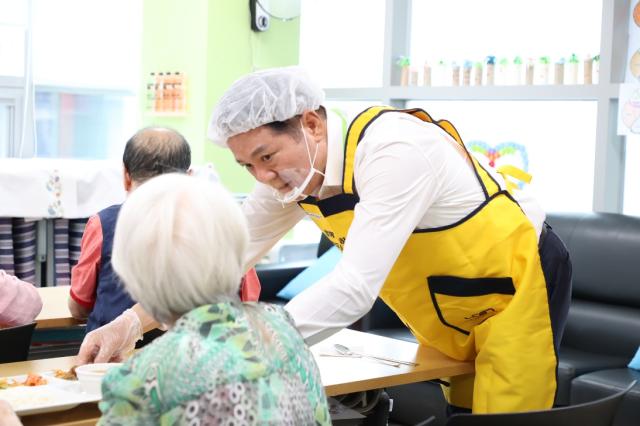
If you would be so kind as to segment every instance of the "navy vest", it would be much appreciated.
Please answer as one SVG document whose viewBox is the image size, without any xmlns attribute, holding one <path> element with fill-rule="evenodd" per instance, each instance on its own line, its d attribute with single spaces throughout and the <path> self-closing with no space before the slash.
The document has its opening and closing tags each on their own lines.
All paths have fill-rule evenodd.
<svg viewBox="0 0 640 426">
<path fill-rule="evenodd" d="M 88 332 L 110 322 L 135 303 L 127 293 L 118 277 L 112 269 L 111 260 L 114 233 L 118 215 L 121 205 L 114 205 L 103 210 L 98 213 L 100 220 L 102 231 L 103 239 L 97 286 L 96 291 L 96 300 L 93 309 L 88 318 L 87 322 L 86 331 Z"/>
</svg>

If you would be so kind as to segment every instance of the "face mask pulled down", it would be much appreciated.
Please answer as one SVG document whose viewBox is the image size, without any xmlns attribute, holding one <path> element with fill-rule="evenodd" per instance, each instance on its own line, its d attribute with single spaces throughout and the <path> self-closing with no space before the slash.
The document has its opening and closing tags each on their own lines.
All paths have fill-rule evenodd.
<svg viewBox="0 0 640 426">
<path fill-rule="evenodd" d="M 324 176 L 324 173 L 314 168 L 318 148 L 316 143 L 316 148 L 312 159 L 306 134 L 301 122 L 301 129 L 304 139 L 310 165 L 309 171 L 304 178 L 301 178 L 302 173 L 297 169 L 281 171 L 279 174 L 280 178 L 293 188 L 289 192 L 282 194 L 278 191 L 274 189 L 273 192 L 275 197 L 282 205 L 297 201 L 305 198 L 309 195 L 302 193 L 308 185 L 315 174 L 317 173 Z"/>
</svg>

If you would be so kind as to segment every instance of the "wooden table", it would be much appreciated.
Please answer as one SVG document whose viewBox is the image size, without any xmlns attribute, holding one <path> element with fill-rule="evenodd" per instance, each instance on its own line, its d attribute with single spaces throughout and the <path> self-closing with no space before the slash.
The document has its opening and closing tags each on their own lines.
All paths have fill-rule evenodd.
<svg viewBox="0 0 640 426">
<path fill-rule="evenodd" d="M 473 373 L 473 363 L 456 361 L 442 354 L 434 349 L 403 341 L 345 329 L 326 340 L 315 345 L 312 349 L 320 370 L 323 384 L 327 395 L 332 396 L 348 393 L 418 382 L 432 379 Z M 28 416 L 24 416 L 22 420 L 25 426 L 46 425 L 75 426 L 94 425 L 100 415 L 97 404 L 83 404 L 75 408 L 62 412 Z M 68 369 L 75 364 L 75 357 L 64 357 L 5 364 L 0 364 L 0 377 L 58 369 Z M 340 343 L 355 351 L 361 351 L 368 354 L 390 357 L 406 361 L 417 362 L 417 366 L 406 366 L 394 367 L 372 360 L 360 358 L 334 357 L 321 356 L 321 354 L 337 354 L 333 348 L 333 343 Z"/>
<path fill-rule="evenodd" d="M 472 363 L 462 362 L 454 360 L 432 348 L 405 341 L 383 337 L 371 334 L 346 329 L 311 347 L 320 369 L 323 384 L 327 395 L 332 396 L 361 391 L 419 382 L 438 378 L 455 376 L 474 372 Z M 347 346 L 353 351 L 418 363 L 418 366 L 405 366 L 395 367 L 383 364 L 374 360 L 363 358 L 325 357 L 319 354 L 336 354 L 332 345 L 336 343 Z"/>
<path fill-rule="evenodd" d="M 68 307 L 68 302 L 70 286 L 57 286 L 55 287 L 41 287 L 37 289 L 43 302 L 43 307 L 41 313 L 36 317 L 37 329 L 60 328 L 74 326 L 80 323 L 72 317 Z"/>
</svg>

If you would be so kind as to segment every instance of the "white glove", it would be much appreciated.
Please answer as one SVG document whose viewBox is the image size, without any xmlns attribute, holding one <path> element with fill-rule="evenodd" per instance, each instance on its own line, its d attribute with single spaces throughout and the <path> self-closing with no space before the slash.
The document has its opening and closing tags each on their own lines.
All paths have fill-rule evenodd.
<svg viewBox="0 0 640 426">
<path fill-rule="evenodd" d="M 92 331 L 86 335 L 80 348 L 77 360 L 79 365 L 95 362 L 95 363 L 108 362 L 118 362 L 129 356 L 133 351 L 135 347 L 135 343 L 142 338 L 143 331 L 141 322 L 136 313 L 132 309 L 128 309 L 111 322 L 99 328 Z"/>
</svg>

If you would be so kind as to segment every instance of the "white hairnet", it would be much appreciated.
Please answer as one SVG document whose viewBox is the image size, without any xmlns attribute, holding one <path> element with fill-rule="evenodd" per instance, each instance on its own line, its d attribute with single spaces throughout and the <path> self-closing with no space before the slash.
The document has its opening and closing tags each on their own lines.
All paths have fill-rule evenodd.
<svg viewBox="0 0 640 426">
<path fill-rule="evenodd" d="M 208 137 L 216 144 L 226 147 L 228 138 L 243 133 L 275 121 L 285 121 L 307 110 L 315 110 L 320 107 L 324 99 L 324 91 L 312 81 L 304 70 L 300 67 L 289 67 L 269 69 L 252 73 L 238 79 L 231 86 L 223 95 L 213 110 L 208 129 Z"/>
</svg>

